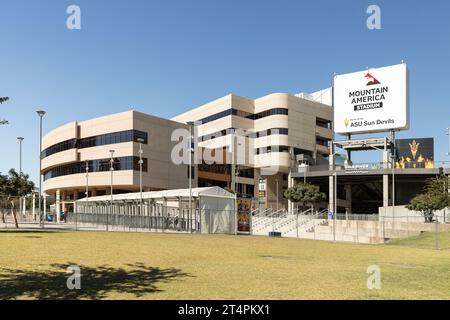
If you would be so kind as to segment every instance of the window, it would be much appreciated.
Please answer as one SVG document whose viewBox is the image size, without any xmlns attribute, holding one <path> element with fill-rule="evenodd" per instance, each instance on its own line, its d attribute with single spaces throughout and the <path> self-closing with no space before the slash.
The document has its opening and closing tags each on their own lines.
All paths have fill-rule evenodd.
<svg viewBox="0 0 450 320">
<path fill-rule="evenodd" d="M 290 146 L 282 146 L 274 145 L 276 146 L 271 146 L 259 148 L 256 149 L 256 155 L 263 154 L 274 152 L 285 152 L 289 153 Z"/>
<path fill-rule="evenodd" d="M 323 146 L 324 146 L 328 147 L 329 145 L 329 140 L 324 138 L 318 137 L 316 137 L 316 144 Z"/>
<path fill-rule="evenodd" d="M 259 113 L 248 116 L 247 118 L 254 120 L 262 119 L 263 118 L 274 115 L 288 115 L 288 109 L 284 108 L 273 108 L 275 109 L 270 109 Z"/>
<path fill-rule="evenodd" d="M 195 168 L 194 166 L 190 167 L 192 168 L 191 172 L 192 174 L 192 178 L 190 179 L 195 179 Z M 187 166 L 187 179 L 189 179 L 190 173 L 189 166 Z"/>
<path fill-rule="evenodd" d="M 148 143 L 148 133 L 136 130 L 129 130 L 125 131 L 112 133 L 79 139 L 71 139 L 54 145 L 46 149 L 41 152 L 41 159 L 42 159 L 56 153 L 75 148 L 79 149 L 111 144 L 117 143 L 132 142 L 130 141 L 138 142 L 138 137 L 144 140 L 144 144 Z"/>
<path fill-rule="evenodd" d="M 245 135 L 250 138 L 257 138 L 266 136 L 271 135 L 288 135 L 288 129 L 286 128 L 273 128 L 271 129 L 263 130 L 258 132 L 254 132 L 248 133 Z M 234 128 L 229 128 L 220 131 L 205 135 L 199 138 L 199 142 L 211 140 L 215 138 L 225 136 L 229 134 L 233 134 L 236 129 Z"/>
<path fill-rule="evenodd" d="M 221 118 L 232 115 L 253 120 L 261 119 L 262 118 L 273 115 L 288 115 L 288 108 L 277 108 L 271 109 L 255 114 L 232 108 L 209 116 L 199 120 L 200 123 L 203 124 L 214 121 Z"/>
<path fill-rule="evenodd" d="M 333 123 L 329 120 L 318 118 L 316 118 L 316 126 L 322 127 L 328 129 L 332 129 L 331 123 Z"/>
<path fill-rule="evenodd" d="M 79 162 L 79 163 L 57 167 L 52 169 L 48 171 L 44 174 L 44 180 L 45 180 L 57 177 L 75 174 L 84 173 L 86 172 L 86 162 Z M 118 171 L 123 170 L 132 170 L 139 171 L 139 157 L 129 156 L 131 157 L 120 157 L 114 158 L 113 168 Z M 110 159 L 101 159 L 97 160 L 88 161 L 89 172 L 101 172 L 110 171 Z M 148 162 L 146 158 L 143 158 L 143 167 L 142 171 L 147 173 Z"/>
</svg>

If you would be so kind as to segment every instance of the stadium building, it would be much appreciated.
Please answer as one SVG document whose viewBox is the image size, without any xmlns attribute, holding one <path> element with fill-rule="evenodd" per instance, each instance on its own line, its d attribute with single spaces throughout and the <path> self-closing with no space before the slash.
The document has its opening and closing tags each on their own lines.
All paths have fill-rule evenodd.
<svg viewBox="0 0 450 320">
<path fill-rule="evenodd" d="M 188 123 L 194 121 L 195 140 L 200 160 L 193 170 L 192 187 L 218 186 L 236 190 L 240 197 L 257 198 L 263 206 L 286 207 L 287 202 L 283 197 L 283 192 L 289 185 L 290 168 L 293 156 L 299 156 L 306 161 L 316 164 L 325 162 L 329 143 L 333 138 L 332 122 L 333 112 L 331 106 L 316 101 L 308 95 L 273 94 L 253 100 L 231 94 L 187 112 L 170 120 L 163 119 L 139 112 L 131 111 L 115 114 L 80 122 L 71 122 L 50 132 L 44 137 L 41 155 L 44 193 L 56 197 L 57 211 L 61 202 L 63 207 L 85 196 L 87 183 L 90 197 L 110 194 L 112 183 L 114 193 L 139 192 L 139 145 L 143 151 L 143 190 L 147 191 L 188 188 L 188 165 L 175 165 L 170 154 L 179 141 L 172 141 L 171 136 L 176 129 L 190 130 Z M 222 154 L 223 161 L 205 162 L 205 150 L 210 150 L 209 155 Z M 262 178 L 266 181 L 265 191 L 255 187 Z M 114 160 L 114 173 L 111 181 L 111 155 Z M 86 167 L 89 173 L 87 182 Z M 269 168 L 265 175 L 264 168 Z"/>
</svg>

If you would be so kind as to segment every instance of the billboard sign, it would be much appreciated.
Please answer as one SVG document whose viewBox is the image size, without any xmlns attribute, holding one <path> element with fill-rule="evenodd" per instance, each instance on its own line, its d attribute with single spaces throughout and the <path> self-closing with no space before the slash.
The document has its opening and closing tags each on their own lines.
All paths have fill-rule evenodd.
<svg viewBox="0 0 450 320">
<path fill-rule="evenodd" d="M 409 73 L 406 64 L 402 64 L 392 66 L 367 70 L 343 75 L 336 75 L 334 79 L 334 124 L 335 132 L 341 134 L 381 132 L 393 130 L 405 130 L 409 128 Z"/>
<path fill-rule="evenodd" d="M 434 168 L 434 138 L 421 138 L 419 139 L 400 139 L 396 140 L 396 151 L 397 155 L 396 168 Z"/>
</svg>

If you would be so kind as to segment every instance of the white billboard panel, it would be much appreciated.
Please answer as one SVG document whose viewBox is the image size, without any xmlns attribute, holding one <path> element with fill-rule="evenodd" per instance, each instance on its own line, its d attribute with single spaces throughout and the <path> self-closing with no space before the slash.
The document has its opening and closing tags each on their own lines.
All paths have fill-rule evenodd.
<svg viewBox="0 0 450 320">
<path fill-rule="evenodd" d="M 394 130 L 405 130 L 409 128 L 409 73 L 406 64 L 402 64 L 392 66 L 367 70 L 343 75 L 336 75 L 334 79 L 334 129 L 336 133 L 346 134 L 353 133 L 365 133 L 380 132 Z"/>
</svg>

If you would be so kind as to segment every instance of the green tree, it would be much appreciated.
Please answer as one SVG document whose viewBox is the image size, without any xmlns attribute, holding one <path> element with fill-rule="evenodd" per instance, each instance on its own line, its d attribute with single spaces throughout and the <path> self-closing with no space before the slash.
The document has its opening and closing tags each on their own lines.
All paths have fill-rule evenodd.
<svg viewBox="0 0 450 320">
<path fill-rule="evenodd" d="M 2 104 L 10 99 L 8 98 L 10 97 L 0 97 L 0 104 Z M 0 120 L 0 125 L 4 125 L 9 123 L 8 122 L 7 120 Z"/>
<path fill-rule="evenodd" d="M 284 197 L 291 201 L 295 203 L 300 203 L 304 207 L 308 205 L 314 206 L 318 202 L 327 200 L 326 199 L 325 193 L 321 192 L 319 187 L 308 183 L 304 184 L 305 183 L 299 183 L 288 189 L 284 192 Z"/>
<path fill-rule="evenodd" d="M 18 228 L 18 223 L 16 214 L 16 210 L 18 206 L 20 197 L 24 197 L 32 192 L 34 188 L 34 183 L 29 180 L 29 176 L 25 174 L 21 174 L 17 173 L 14 169 L 11 169 L 6 176 L 0 174 L 0 193 L 2 211 L 2 219 L 5 223 L 5 214 L 4 210 L 10 208 L 13 215 L 16 228 Z"/>
<path fill-rule="evenodd" d="M 5 211 L 7 208 L 7 199 L 4 193 L 7 183 L 7 176 L 0 174 L 0 209 L 2 218 L 2 222 L 5 223 Z"/>
<path fill-rule="evenodd" d="M 425 222 L 428 223 L 433 222 L 435 212 L 450 207 L 450 196 L 448 192 L 449 182 L 448 177 L 443 177 L 439 178 L 428 179 L 424 190 L 426 193 L 420 194 L 413 198 L 406 208 L 410 210 L 421 212 L 425 219 Z"/>
</svg>

